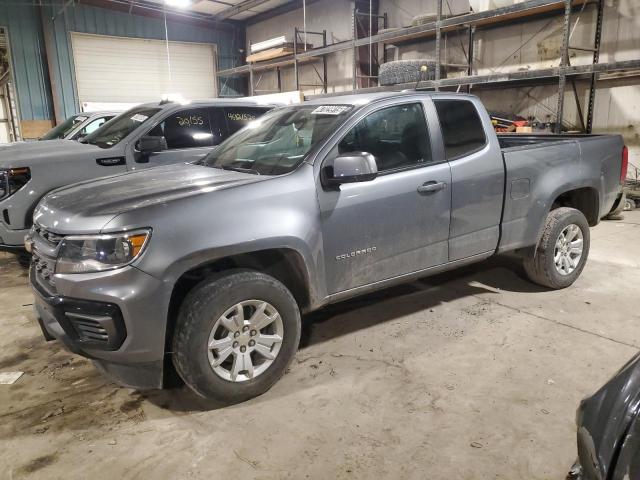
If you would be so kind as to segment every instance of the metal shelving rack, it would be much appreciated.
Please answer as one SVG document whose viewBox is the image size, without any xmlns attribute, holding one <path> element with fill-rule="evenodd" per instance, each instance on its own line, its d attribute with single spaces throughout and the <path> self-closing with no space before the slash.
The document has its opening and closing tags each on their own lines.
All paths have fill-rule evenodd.
<svg viewBox="0 0 640 480">
<path fill-rule="evenodd" d="M 640 59 L 620 62 L 599 63 L 603 18 L 604 0 L 530 0 L 497 9 L 444 18 L 442 14 L 442 0 L 438 0 L 437 15 L 435 21 L 416 26 L 406 27 L 362 38 L 356 38 L 356 12 L 352 17 L 354 37 L 347 41 L 326 45 L 326 31 L 323 37 L 323 46 L 301 52 L 294 51 L 293 55 L 273 60 L 218 71 L 218 76 L 224 78 L 250 74 L 249 93 L 254 95 L 253 78 L 256 71 L 274 69 L 293 64 L 296 72 L 296 90 L 300 86 L 297 80 L 299 63 L 322 60 L 324 65 L 323 94 L 327 92 L 326 56 L 338 52 L 351 50 L 354 56 L 353 89 L 362 92 L 400 90 L 408 88 L 433 89 L 453 89 L 478 87 L 489 88 L 501 86 L 546 85 L 558 83 L 558 99 L 556 113 L 556 132 L 561 130 L 564 108 L 564 99 L 568 79 L 573 89 L 582 128 L 590 134 L 593 122 L 595 93 L 599 74 L 631 70 L 640 70 Z M 517 21 L 525 21 L 537 19 L 551 15 L 563 15 L 563 38 L 560 54 L 560 65 L 556 67 L 519 72 L 482 75 L 473 75 L 473 49 L 475 32 L 480 28 L 507 25 Z M 360 46 L 409 42 L 435 38 L 435 52 L 436 62 L 435 79 L 421 82 L 387 87 L 370 87 L 358 89 L 357 81 L 358 77 L 356 53 Z M 467 32 L 467 76 L 456 78 L 439 78 L 442 56 L 442 35 L 453 32 Z M 593 46 L 574 46 L 569 44 L 572 11 L 586 3 L 595 6 L 597 14 Z M 578 79 L 590 82 L 586 119 L 584 119 L 575 83 Z M 568 53 L 572 50 L 593 52 L 592 64 L 571 66 Z"/>
<path fill-rule="evenodd" d="M 310 50 L 299 51 L 301 46 L 307 47 L 303 36 L 315 36 L 321 38 L 323 48 L 327 47 L 327 34 L 325 29 L 321 32 L 309 31 L 304 31 L 296 27 L 294 29 L 293 54 L 272 60 L 247 64 L 241 67 L 226 70 L 218 71 L 218 77 L 228 78 L 235 76 L 248 74 L 249 78 L 248 93 L 250 97 L 256 94 L 277 93 L 282 93 L 282 84 L 281 67 L 293 65 L 296 91 L 303 87 L 312 87 L 321 88 L 324 93 L 328 93 L 327 66 L 327 56 L 325 55 L 319 57 L 306 55 Z M 300 66 L 304 63 L 310 63 L 316 74 L 320 83 L 308 84 L 300 84 Z M 277 85 L 277 90 L 259 89 L 262 78 L 261 71 L 275 70 Z M 323 70 L 319 71 L 315 64 L 317 60 L 321 61 Z"/>
</svg>

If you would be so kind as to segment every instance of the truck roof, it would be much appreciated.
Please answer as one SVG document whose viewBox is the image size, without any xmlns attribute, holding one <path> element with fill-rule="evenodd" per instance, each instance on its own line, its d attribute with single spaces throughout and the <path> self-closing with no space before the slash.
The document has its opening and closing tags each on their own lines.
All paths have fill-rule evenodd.
<svg viewBox="0 0 640 480">
<path fill-rule="evenodd" d="M 186 102 L 170 101 L 164 101 L 150 102 L 138 105 L 138 107 L 146 107 L 150 108 L 157 107 L 163 108 L 182 107 L 191 105 L 210 106 L 220 105 L 229 106 L 258 106 L 271 107 L 282 106 L 282 104 L 271 102 L 259 101 L 257 96 L 256 99 L 242 98 L 218 98 L 204 99 L 190 100 Z"/>
<path fill-rule="evenodd" d="M 407 96 L 415 96 L 417 95 L 431 97 L 445 96 L 449 97 L 453 95 L 463 97 L 472 97 L 474 96 L 466 93 L 443 92 L 412 90 L 405 90 L 394 92 L 376 92 L 356 94 L 352 94 L 338 95 L 326 97 L 314 98 L 304 102 L 304 104 L 314 104 L 323 105 L 342 104 L 359 105 L 368 103 L 379 100 Z"/>
</svg>

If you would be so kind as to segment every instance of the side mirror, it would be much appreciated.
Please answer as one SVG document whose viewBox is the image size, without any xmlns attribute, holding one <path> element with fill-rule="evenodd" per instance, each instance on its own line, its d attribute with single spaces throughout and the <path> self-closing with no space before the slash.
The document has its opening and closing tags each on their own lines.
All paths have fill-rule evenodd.
<svg viewBox="0 0 640 480">
<path fill-rule="evenodd" d="M 137 148 L 142 154 L 146 155 L 154 153 L 160 152 L 167 149 L 167 145 L 165 137 L 161 136 L 144 136 L 140 138 L 137 144 Z"/>
<path fill-rule="evenodd" d="M 325 171 L 325 177 L 328 184 L 335 186 L 346 183 L 353 183 L 371 181 L 377 177 L 378 171 L 375 158 L 372 154 L 365 152 L 351 152 L 334 158 L 333 165 L 326 166 Z"/>
</svg>

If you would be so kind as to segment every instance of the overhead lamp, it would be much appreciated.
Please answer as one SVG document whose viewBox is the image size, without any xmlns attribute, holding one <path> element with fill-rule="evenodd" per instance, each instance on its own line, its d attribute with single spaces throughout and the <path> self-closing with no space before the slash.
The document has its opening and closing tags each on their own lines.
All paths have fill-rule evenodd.
<svg viewBox="0 0 640 480">
<path fill-rule="evenodd" d="M 165 4 L 168 6 L 176 8 L 188 8 L 191 4 L 191 0 L 164 0 Z"/>
</svg>

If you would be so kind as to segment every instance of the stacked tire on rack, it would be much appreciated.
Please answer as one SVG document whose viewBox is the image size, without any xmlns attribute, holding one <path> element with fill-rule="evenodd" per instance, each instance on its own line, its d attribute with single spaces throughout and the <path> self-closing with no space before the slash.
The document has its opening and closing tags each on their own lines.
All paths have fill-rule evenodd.
<svg viewBox="0 0 640 480">
<path fill-rule="evenodd" d="M 416 83 L 420 81 L 435 80 L 435 75 L 436 63 L 432 60 L 418 60 L 402 60 L 392 61 L 382 64 L 379 68 L 379 84 L 385 86 L 409 83 Z M 441 78 L 444 76 L 441 73 Z"/>
</svg>

